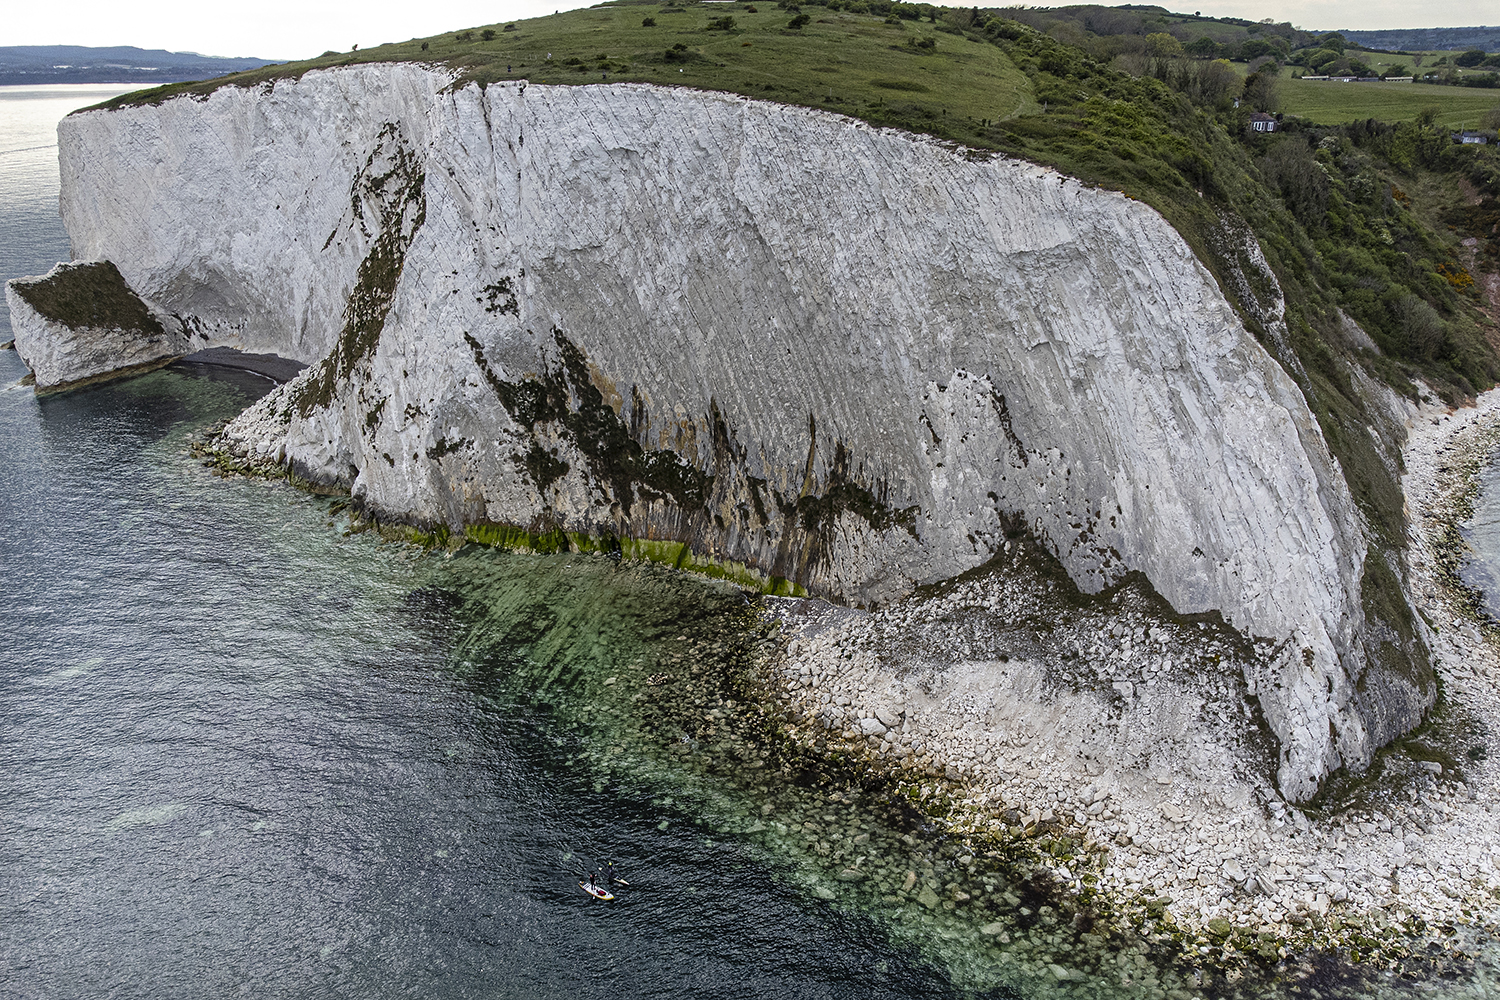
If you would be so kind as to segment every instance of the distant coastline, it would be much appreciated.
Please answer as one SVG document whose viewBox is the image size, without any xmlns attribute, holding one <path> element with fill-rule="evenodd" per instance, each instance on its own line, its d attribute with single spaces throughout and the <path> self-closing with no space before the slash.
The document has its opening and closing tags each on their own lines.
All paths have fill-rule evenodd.
<svg viewBox="0 0 1500 1000">
<path fill-rule="evenodd" d="M 131 46 L 99 47 L 55 45 L 51 46 L 0 46 L 0 86 L 68 84 L 139 84 L 144 87 L 168 83 L 207 79 L 230 73 L 258 68 L 276 61 L 253 57 L 222 57 L 144 49 Z"/>
</svg>

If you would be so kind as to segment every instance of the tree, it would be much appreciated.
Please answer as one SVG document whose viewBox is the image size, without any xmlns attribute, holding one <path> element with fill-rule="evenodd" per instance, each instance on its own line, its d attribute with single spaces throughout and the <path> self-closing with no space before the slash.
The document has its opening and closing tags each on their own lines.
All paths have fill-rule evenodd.
<svg viewBox="0 0 1500 1000">
<path fill-rule="evenodd" d="M 1336 32 L 1333 32 L 1321 37 L 1318 41 L 1319 47 L 1328 49 L 1334 51 L 1339 54 L 1343 54 L 1346 46 L 1346 40 L 1342 35 Z"/>
<path fill-rule="evenodd" d="M 1477 66 L 1485 60 L 1486 54 L 1483 49 L 1469 49 L 1453 58 L 1454 64 L 1461 67 L 1470 67 Z"/>
<path fill-rule="evenodd" d="M 1184 49 L 1188 54 L 1196 58 L 1210 59 L 1218 57 L 1222 48 L 1219 44 L 1207 36 L 1201 36 Z"/>
<path fill-rule="evenodd" d="M 1439 354 L 1446 345 L 1447 337 L 1446 325 L 1430 304 L 1409 292 L 1397 296 L 1390 306 L 1390 310 L 1407 348 L 1414 354 L 1424 359 L 1430 359 Z"/>
<path fill-rule="evenodd" d="M 1341 57 L 1340 53 L 1330 49 L 1321 48 L 1307 58 L 1307 65 L 1318 72 L 1337 62 Z"/>
<path fill-rule="evenodd" d="M 1179 56 L 1183 54 L 1182 44 L 1174 37 L 1167 32 L 1158 32 L 1146 35 L 1147 51 L 1148 55 L 1157 58 Z"/>
<path fill-rule="evenodd" d="M 1240 57 L 1247 62 L 1272 51 L 1273 47 L 1270 43 L 1262 39 L 1249 39 L 1240 46 Z"/>
<path fill-rule="evenodd" d="M 1245 80 L 1243 95 L 1244 101 L 1250 105 L 1252 109 L 1270 113 L 1280 109 L 1281 103 L 1278 78 L 1274 74 L 1267 72 L 1258 72 L 1250 74 Z"/>
<path fill-rule="evenodd" d="M 1288 136 L 1275 143 L 1258 163 L 1263 176 L 1268 184 L 1279 190 L 1285 203 L 1302 223 L 1309 226 L 1320 224 L 1326 212 L 1330 186 L 1328 176 L 1316 161 L 1307 143 L 1297 136 Z"/>
<path fill-rule="evenodd" d="M 498 35 L 494 29 L 486 28 L 481 31 L 481 38 L 485 41 L 491 41 Z"/>
<path fill-rule="evenodd" d="M 1228 107 L 1240 85 L 1239 76 L 1227 59 L 1218 59 L 1201 64 L 1194 83 L 1195 93 L 1190 93 L 1189 97 L 1201 105 L 1213 107 Z"/>
<path fill-rule="evenodd" d="M 1393 64 L 1384 75 L 1386 77 L 1401 77 L 1409 75 L 1407 66 L 1404 64 Z"/>
</svg>

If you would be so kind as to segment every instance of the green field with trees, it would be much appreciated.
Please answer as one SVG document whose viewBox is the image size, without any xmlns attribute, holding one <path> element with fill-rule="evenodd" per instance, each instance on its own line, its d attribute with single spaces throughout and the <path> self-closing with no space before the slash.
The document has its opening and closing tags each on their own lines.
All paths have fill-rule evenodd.
<svg viewBox="0 0 1500 1000">
<path fill-rule="evenodd" d="M 1495 113 L 1500 107 L 1500 92 L 1412 83 L 1379 82 L 1371 83 L 1347 83 L 1285 79 L 1280 84 L 1281 108 L 1285 113 L 1302 117 L 1319 124 L 1335 124 L 1372 118 L 1390 122 L 1414 120 L 1430 109 L 1435 111 L 1432 120 L 1438 125 L 1452 129 L 1496 128 Z"/>
</svg>

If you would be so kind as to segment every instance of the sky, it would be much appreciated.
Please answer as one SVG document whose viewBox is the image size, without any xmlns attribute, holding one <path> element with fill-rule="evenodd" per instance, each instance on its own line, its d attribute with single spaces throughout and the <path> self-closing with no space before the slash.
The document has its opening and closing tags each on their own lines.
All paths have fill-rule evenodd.
<svg viewBox="0 0 1500 1000">
<path fill-rule="evenodd" d="M 201 0 L 69 0 L 68 4 L 16 0 L 0 22 L 0 45 L 131 45 L 213 55 L 289 59 L 309 58 L 328 50 L 345 51 L 355 44 L 366 47 L 480 25 L 522 19 L 589 4 L 562 0 L 437 0 L 426 2 L 382 0 L 257 0 L 253 3 L 205 3 Z M 1188 0 L 1188 6 L 1156 0 L 1170 10 L 1290 22 L 1311 30 L 1500 25 L 1500 0 L 1242 0 Z"/>
</svg>

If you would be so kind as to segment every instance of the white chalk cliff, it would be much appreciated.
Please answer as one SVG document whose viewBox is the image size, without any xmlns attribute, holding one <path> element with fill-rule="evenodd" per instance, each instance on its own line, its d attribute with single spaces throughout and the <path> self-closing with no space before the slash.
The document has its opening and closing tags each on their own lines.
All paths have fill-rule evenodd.
<svg viewBox="0 0 1500 1000">
<path fill-rule="evenodd" d="M 1282 747 L 1281 789 L 1303 799 L 1338 765 L 1363 766 L 1379 744 L 1416 722 L 1432 693 L 1377 661 L 1361 595 L 1367 538 L 1349 491 L 1297 386 L 1257 342 L 1178 233 L 1148 206 L 1023 162 L 984 156 L 819 112 L 718 94 L 635 85 L 449 87 L 450 75 L 418 65 L 376 65 L 317 72 L 264 87 L 71 116 L 60 127 L 64 217 L 76 257 L 114 261 L 136 292 L 180 318 L 197 347 L 224 345 L 294 357 L 313 367 L 247 411 L 228 431 L 240 449 L 349 486 L 360 501 L 383 515 L 454 527 L 482 522 L 676 541 L 850 603 L 879 603 L 988 562 L 1010 529 L 1034 532 L 1086 593 L 1140 570 L 1180 613 L 1217 609 L 1238 629 L 1276 644 L 1252 686 Z"/>
</svg>

